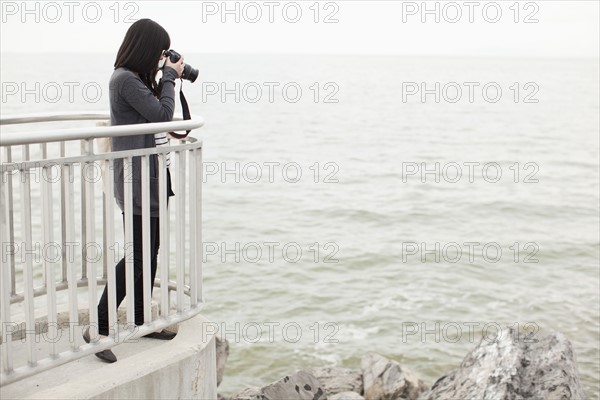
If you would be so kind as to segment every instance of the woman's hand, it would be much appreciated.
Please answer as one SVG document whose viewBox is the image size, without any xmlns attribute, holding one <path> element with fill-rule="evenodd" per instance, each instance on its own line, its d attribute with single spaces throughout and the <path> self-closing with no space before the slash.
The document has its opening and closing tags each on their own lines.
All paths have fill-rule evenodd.
<svg viewBox="0 0 600 400">
<path fill-rule="evenodd" d="M 180 59 L 177 63 L 172 63 L 168 57 L 165 64 L 165 67 L 169 67 L 174 69 L 177 73 L 179 78 L 181 78 L 184 69 L 184 65 L 183 60 L 184 62 L 184 58 L 182 55 Z"/>
</svg>

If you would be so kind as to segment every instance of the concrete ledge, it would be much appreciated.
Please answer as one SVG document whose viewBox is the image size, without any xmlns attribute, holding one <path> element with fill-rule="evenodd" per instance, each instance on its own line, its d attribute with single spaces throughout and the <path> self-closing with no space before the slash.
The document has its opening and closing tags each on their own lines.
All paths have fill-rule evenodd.
<svg viewBox="0 0 600 400">
<path fill-rule="evenodd" d="M 12 341 L 24 340 L 27 329 L 24 315 L 20 315 L 11 317 L 15 321 L 12 325 Z M 37 314 L 34 318 L 34 328 L 37 335 L 48 332 L 48 321 L 47 310 L 41 309 L 37 309 Z M 68 304 L 62 304 L 57 307 L 57 327 L 61 329 L 68 329 L 70 325 L 70 320 Z M 78 324 L 83 326 L 89 324 L 89 310 L 87 304 L 81 304 L 78 310 Z M 127 319 L 126 310 L 123 306 L 118 308 L 117 313 L 117 324 L 127 325 Z M 152 300 L 151 307 L 152 321 L 158 319 L 160 310 L 160 306 L 158 300 Z M 3 325 L 0 329 L 0 344 L 2 344 L 5 336 Z"/>
<path fill-rule="evenodd" d="M 143 339 L 157 344 L 110 365 L 97 360 L 96 367 L 82 370 L 69 371 L 72 375 L 67 382 L 51 387 L 39 381 L 36 386 L 43 389 L 29 394 L 23 398 L 34 399 L 111 399 L 120 398 L 141 399 L 173 399 L 177 398 L 194 399 L 217 399 L 217 383 L 215 339 L 214 335 L 201 335 L 206 331 L 202 326 L 208 322 L 203 316 L 199 315 L 179 324 L 178 335 L 172 340 L 167 342 L 151 339 Z M 2 388 L 3 396 L 10 396 L 10 386 L 34 384 L 35 376 Z M 44 383 L 49 383 L 47 376 Z"/>
</svg>

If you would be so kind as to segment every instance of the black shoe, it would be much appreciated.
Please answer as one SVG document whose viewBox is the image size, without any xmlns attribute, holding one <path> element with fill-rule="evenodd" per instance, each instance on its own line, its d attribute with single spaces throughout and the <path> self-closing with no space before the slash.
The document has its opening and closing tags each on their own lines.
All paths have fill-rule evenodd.
<svg viewBox="0 0 600 400">
<path fill-rule="evenodd" d="M 160 332 L 153 332 L 149 334 L 143 336 L 143 337 L 156 339 L 163 340 L 171 340 L 178 334 L 169 331 L 163 330 Z"/>
<path fill-rule="evenodd" d="M 109 349 L 94 354 L 101 359 L 109 363 L 113 363 L 117 361 L 117 359 L 114 353 Z M 89 344 L 90 343 L 89 330 L 89 326 L 83 333 L 83 338 L 85 342 Z"/>
</svg>

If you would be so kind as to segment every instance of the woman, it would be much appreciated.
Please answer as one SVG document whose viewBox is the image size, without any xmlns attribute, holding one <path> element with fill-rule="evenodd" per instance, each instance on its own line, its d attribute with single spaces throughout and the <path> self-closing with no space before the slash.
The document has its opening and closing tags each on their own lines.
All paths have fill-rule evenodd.
<svg viewBox="0 0 600 400">
<path fill-rule="evenodd" d="M 164 122 L 172 120 L 175 106 L 175 79 L 180 78 L 183 71 L 183 56 L 178 63 L 173 63 L 168 59 L 164 60 L 163 52 L 171 47 L 168 33 L 157 23 L 149 19 L 141 19 L 130 27 L 118 52 L 109 86 L 110 96 L 111 125 L 125 125 L 152 122 Z M 143 275 L 141 167 L 141 157 L 132 157 L 132 175 L 127 181 L 133 180 L 133 222 L 135 309 L 135 325 L 144 324 L 143 284 Z M 150 155 L 150 194 L 151 216 L 150 221 L 151 287 L 153 287 L 156 274 L 159 243 L 159 214 L 158 159 L 156 155 Z M 166 134 L 144 135 L 116 137 L 112 139 L 113 151 L 120 151 L 143 148 L 149 148 L 167 143 Z M 123 212 L 124 221 L 127 216 L 124 213 L 124 173 L 122 160 L 115 160 L 114 165 L 115 199 Z M 108 318 L 108 283 L 98 304 L 99 336 L 104 337 L 109 335 Z M 125 296 L 125 257 L 116 266 L 116 284 L 117 308 Z M 173 338 L 175 334 L 164 331 L 151 333 L 145 337 L 167 340 Z M 118 361 L 112 350 L 105 350 L 95 355 L 108 362 Z M 164 62 L 163 74 L 160 86 L 156 81 L 160 62 Z M 167 172 L 167 181 L 168 195 L 173 196 L 170 185 L 170 176 Z M 84 340 L 89 343 L 89 327 L 84 333 Z"/>
</svg>

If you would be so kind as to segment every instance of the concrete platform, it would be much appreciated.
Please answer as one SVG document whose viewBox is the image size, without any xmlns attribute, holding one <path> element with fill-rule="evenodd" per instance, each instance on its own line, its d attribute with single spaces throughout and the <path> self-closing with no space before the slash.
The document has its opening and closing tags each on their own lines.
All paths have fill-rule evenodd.
<svg viewBox="0 0 600 400">
<path fill-rule="evenodd" d="M 198 399 L 217 399 L 215 337 L 210 335 L 201 335 L 203 325 L 209 322 L 203 317 L 199 315 L 179 324 L 177 337 L 170 341 L 142 338 L 123 343 L 113 348 L 118 361 L 112 364 L 105 363 L 94 355 L 90 355 L 5 386 L 0 387 L 0 399 L 106 399 L 123 398 L 168 399 L 175 398 Z M 81 335 L 81 327 L 77 327 L 71 335 L 67 329 L 62 330 L 60 338 L 56 343 L 59 352 L 68 350 L 71 339 L 80 344 L 85 344 Z M 26 343 L 16 339 L 13 344 L 16 365 L 22 365 L 27 356 Z M 37 344 L 39 355 L 48 355 L 48 342 L 41 340 Z"/>
</svg>

